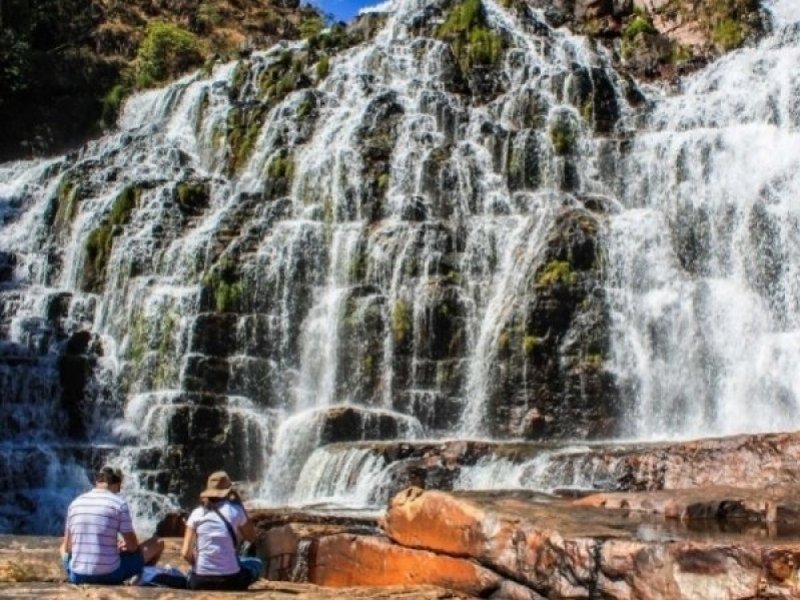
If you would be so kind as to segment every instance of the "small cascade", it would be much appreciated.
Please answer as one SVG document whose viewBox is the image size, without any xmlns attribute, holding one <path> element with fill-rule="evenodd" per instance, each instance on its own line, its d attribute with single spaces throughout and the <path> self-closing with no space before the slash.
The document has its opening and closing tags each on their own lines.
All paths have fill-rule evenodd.
<svg viewBox="0 0 800 600">
<path fill-rule="evenodd" d="M 303 583 L 308 581 L 309 573 L 309 565 L 310 553 L 312 549 L 313 540 L 307 539 L 298 542 L 296 555 L 292 571 L 288 579 L 290 581 Z"/>
<path fill-rule="evenodd" d="M 484 457 L 475 464 L 461 467 L 458 478 L 453 485 L 454 490 L 500 490 L 523 489 L 537 491 L 550 494 L 570 490 L 584 491 L 595 489 L 614 490 L 620 477 L 617 471 L 618 461 L 600 459 L 590 448 L 574 446 L 553 450 L 545 450 L 538 453 L 530 460 L 516 461 L 501 457 Z"/>
<path fill-rule="evenodd" d="M 320 447 L 333 442 L 396 439 L 416 439 L 422 434 L 422 428 L 416 419 L 403 414 L 381 409 L 367 409 L 351 405 L 338 405 L 298 413 L 284 420 L 278 432 L 268 470 L 270 477 L 264 481 L 260 495 L 276 503 L 294 503 L 311 502 L 319 493 L 323 499 L 333 496 L 354 497 L 354 501 L 369 504 L 367 497 L 372 491 L 369 484 L 359 479 L 374 468 L 374 460 L 365 453 L 343 457 L 340 453 L 328 454 Z M 338 470 L 330 470 L 333 465 Z"/>
<path fill-rule="evenodd" d="M 355 448 L 343 453 L 333 452 L 327 446 L 316 449 L 305 463 L 289 503 L 300 505 L 327 503 L 338 507 L 362 509 L 377 506 L 387 499 L 380 496 L 387 464 L 381 456 L 362 448 Z"/>
</svg>

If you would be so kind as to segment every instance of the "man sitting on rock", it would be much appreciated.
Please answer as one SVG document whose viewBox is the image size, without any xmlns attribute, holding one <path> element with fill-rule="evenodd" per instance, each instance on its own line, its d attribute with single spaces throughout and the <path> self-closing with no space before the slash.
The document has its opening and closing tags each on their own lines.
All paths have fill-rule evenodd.
<svg viewBox="0 0 800 600">
<path fill-rule="evenodd" d="M 123 478 L 120 470 L 105 466 L 96 474 L 95 488 L 75 499 L 70 505 L 68 510 L 64 537 L 61 547 L 62 557 L 69 581 L 78 584 L 86 583 L 116 585 L 140 573 L 145 565 L 157 562 L 164 548 L 164 542 L 154 537 L 140 544 L 134 531 L 128 505 L 119 495 Z"/>
</svg>

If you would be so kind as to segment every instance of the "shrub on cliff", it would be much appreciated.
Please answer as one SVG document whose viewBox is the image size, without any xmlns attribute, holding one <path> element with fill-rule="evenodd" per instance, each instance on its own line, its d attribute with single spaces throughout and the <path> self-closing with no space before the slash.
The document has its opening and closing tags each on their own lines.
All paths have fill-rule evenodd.
<svg viewBox="0 0 800 600">
<path fill-rule="evenodd" d="M 468 74 L 474 66 L 490 66 L 496 64 L 502 56 L 505 46 L 505 42 L 499 34 L 489 28 L 487 24 L 483 7 L 480 0 L 465 0 L 464 2 L 453 7 L 444 23 L 437 28 L 435 34 L 438 38 L 448 41 L 462 69 Z"/>
<path fill-rule="evenodd" d="M 176 25 L 165 22 L 153 22 L 148 27 L 143 41 L 139 48 L 136 59 L 136 82 L 137 86 L 144 88 L 153 86 L 181 74 L 191 68 L 198 66 L 203 63 L 205 50 L 203 45 L 199 38 L 192 33 Z"/>
</svg>

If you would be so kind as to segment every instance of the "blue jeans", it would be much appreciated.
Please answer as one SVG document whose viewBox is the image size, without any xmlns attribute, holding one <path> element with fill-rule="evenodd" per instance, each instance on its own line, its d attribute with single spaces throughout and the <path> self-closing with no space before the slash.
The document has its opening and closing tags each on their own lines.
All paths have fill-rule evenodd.
<svg viewBox="0 0 800 600">
<path fill-rule="evenodd" d="M 258 580 L 263 569 L 263 563 L 259 558 L 251 557 L 240 557 L 238 561 L 242 569 L 248 571 L 251 577 L 251 581 L 254 582 Z"/>
<path fill-rule="evenodd" d="M 93 584 L 118 585 L 130 578 L 141 573 L 144 566 L 144 560 L 141 550 L 137 550 L 133 552 L 120 552 L 120 566 L 114 571 L 110 573 L 99 575 L 87 575 L 76 573 L 72 571 L 69 564 L 71 556 L 67 555 L 63 560 L 63 565 L 69 581 L 75 584 Z"/>
</svg>

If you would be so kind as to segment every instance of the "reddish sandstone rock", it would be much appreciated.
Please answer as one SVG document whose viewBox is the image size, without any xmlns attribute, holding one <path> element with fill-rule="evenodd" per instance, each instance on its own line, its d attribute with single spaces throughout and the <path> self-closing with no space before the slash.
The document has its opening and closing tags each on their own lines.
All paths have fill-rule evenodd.
<svg viewBox="0 0 800 600">
<path fill-rule="evenodd" d="M 497 597 L 524 600 L 534 600 L 542 598 L 530 590 L 505 580 L 496 573 L 480 566 L 473 561 L 400 546 L 392 543 L 386 538 L 342 534 L 321 538 L 316 548 L 314 563 L 310 571 L 310 581 L 318 585 L 335 587 L 360 586 L 420 585 L 424 583 L 454 590 L 480 597 Z"/>
<path fill-rule="evenodd" d="M 432 552 L 471 557 L 489 569 L 521 582 L 547 598 L 612 598 L 624 600 L 800 598 L 796 586 L 800 539 L 781 544 L 762 537 L 698 533 L 645 513 L 605 509 L 562 501 L 525 500 L 520 494 L 452 494 L 414 489 L 405 491 L 394 499 L 383 522 L 386 532 L 396 542 L 427 549 Z"/>
</svg>

